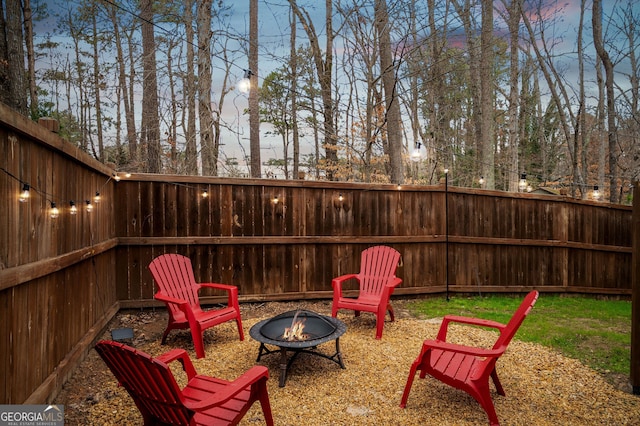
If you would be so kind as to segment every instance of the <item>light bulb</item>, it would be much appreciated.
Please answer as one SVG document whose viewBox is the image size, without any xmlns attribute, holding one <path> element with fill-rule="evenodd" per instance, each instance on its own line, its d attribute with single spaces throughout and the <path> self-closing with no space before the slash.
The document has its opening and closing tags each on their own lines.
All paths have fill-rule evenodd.
<svg viewBox="0 0 640 426">
<path fill-rule="evenodd" d="M 245 72 L 243 78 L 239 80 L 237 84 L 238 90 L 242 93 L 248 93 L 251 87 L 251 76 L 254 74 L 249 70 L 245 70 Z"/>
<path fill-rule="evenodd" d="M 592 192 L 593 199 L 598 200 L 600 199 L 600 193 L 598 185 L 595 185 L 593 188 L 593 194 Z"/>
<path fill-rule="evenodd" d="M 55 202 L 51 202 L 50 217 L 53 219 L 55 219 L 59 217 L 59 210 L 57 207 Z"/>
<path fill-rule="evenodd" d="M 96 204 L 100 202 L 101 201 L 101 197 L 99 192 L 96 192 L 94 197 L 93 199 Z"/>
<path fill-rule="evenodd" d="M 116 172 L 113 177 L 116 182 L 118 182 L 122 179 L 121 178 Z"/>
<path fill-rule="evenodd" d="M 24 183 L 23 186 L 22 190 L 19 197 L 19 201 L 22 202 L 27 202 L 30 197 L 30 188 L 29 184 Z"/>
<path fill-rule="evenodd" d="M 88 213 L 92 212 L 94 207 L 92 205 L 90 200 L 86 200 L 86 210 Z"/>
<path fill-rule="evenodd" d="M 202 192 L 202 196 L 203 198 L 207 198 L 208 196 L 208 190 L 207 192 L 206 190 Z"/>
<path fill-rule="evenodd" d="M 70 214 L 72 215 L 76 215 L 78 211 L 77 207 L 74 201 L 71 201 L 69 202 L 70 206 Z"/>
<path fill-rule="evenodd" d="M 482 186 L 483 186 L 485 182 L 484 177 L 481 177 L 478 181 L 479 185 Z"/>
<path fill-rule="evenodd" d="M 421 145 L 422 144 L 418 143 L 412 153 L 410 157 L 411 161 L 415 162 L 419 162 L 422 158 L 422 154 L 420 150 Z"/>
<path fill-rule="evenodd" d="M 524 191 L 527 187 L 526 173 L 522 173 L 521 176 L 521 178 L 518 185 L 520 191 Z"/>
<path fill-rule="evenodd" d="M 272 203 L 274 204 L 278 204 L 279 202 L 279 200 L 278 196 L 276 196 L 272 199 Z"/>
<path fill-rule="evenodd" d="M 343 195 L 341 194 L 343 193 L 340 193 L 338 199 L 339 201 L 343 201 L 344 199 Z"/>
</svg>

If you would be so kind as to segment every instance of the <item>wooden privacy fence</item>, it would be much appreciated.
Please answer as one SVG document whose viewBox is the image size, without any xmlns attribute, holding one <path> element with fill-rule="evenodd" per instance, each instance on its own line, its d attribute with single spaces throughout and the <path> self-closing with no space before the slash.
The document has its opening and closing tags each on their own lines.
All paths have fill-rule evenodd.
<svg viewBox="0 0 640 426">
<path fill-rule="evenodd" d="M 307 181 L 260 180 L 135 174 L 116 183 L 113 171 L 45 129 L 0 105 L 0 193 L 4 207 L 0 212 L 0 368 L 0 404 L 50 402 L 119 308 L 157 306 L 152 297 L 156 289 L 146 266 L 155 256 L 167 252 L 185 254 L 192 259 L 197 279 L 238 285 L 241 301 L 282 300 L 331 297 L 331 278 L 358 270 L 360 251 L 373 244 L 387 244 L 402 252 L 402 263 L 397 272 L 404 282 L 395 292 L 396 296 L 451 292 L 520 292 L 535 288 L 541 291 L 631 295 L 632 235 L 632 208 L 544 195 L 518 194 L 440 186 L 405 186 Z M 70 200 L 82 207 L 98 190 L 103 198 L 90 214 L 83 208 L 75 215 L 70 214 Z M 30 183 L 33 195 L 28 203 L 18 203 L 18 195 L 24 183 Z M 62 210 L 55 220 L 49 214 L 52 200 Z M 206 301 L 219 301 L 219 295 L 209 293 Z"/>
<path fill-rule="evenodd" d="M 407 295 L 444 292 L 447 287 L 453 292 L 514 292 L 536 288 L 542 291 L 618 294 L 631 294 L 631 207 L 540 195 L 510 193 L 439 186 L 426 187 L 301 181 L 243 180 L 151 175 L 134 175 L 134 181 L 120 181 L 117 186 L 116 228 L 119 236 L 117 294 L 124 306 L 146 306 L 153 303 L 154 286 L 146 265 L 157 255 L 167 252 L 181 253 L 193 259 L 197 280 L 237 284 L 242 300 L 272 300 L 331 297 L 331 279 L 340 274 L 359 271 L 359 253 L 366 247 L 377 244 L 389 244 L 402 253 L 402 264 L 397 273 L 404 281 L 394 294 Z"/>
</svg>

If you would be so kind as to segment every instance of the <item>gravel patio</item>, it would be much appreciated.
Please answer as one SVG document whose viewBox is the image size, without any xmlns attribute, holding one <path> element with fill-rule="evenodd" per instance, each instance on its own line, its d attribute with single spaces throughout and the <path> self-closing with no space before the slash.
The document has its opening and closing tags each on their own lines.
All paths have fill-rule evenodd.
<svg viewBox="0 0 640 426">
<path fill-rule="evenodd" d="M 346 370 L 323 358 L 301 354 L 290 369 L 285 387 L 279 388 L 279 355 L 264 356 L 259 363 L 269 367 L 270 375 L 268 387 L 275 425 L 488 425 L 486 414 L 478 403 L 466 394 L 428 377 L 423 380 L 416 378 L 405 410 L 399 404 L 410 365 L 418 354 L 423 339 L 436 337 L 440 319 L 417 319 L 408 314 L 405 300 L 393 300 L 397 321 L 385 323 L 383 339 L 375 340 L 375 316 L 365 313 L 357 319 L 349 311 L 341 311 L 338 317 L 347 324 L 347 332 L 339 339 Z M 498 371 L 507 397 L 491 393 L 502 425 L 640 425 L 640 398 L 610 384 L 601 375 L 578 362 L 539 345 L 518 341 L 517 336 L 498 363 Z M 231 322 L 209 329 L 205 334 L 206 358 L 196 360 L 189 331 L 173 331 L 164 347 L 159 342 L 166 323 L 167 314 L 163 309 L 120 312 L 101 338 L 111 339 L 110 330 L 125 327 L 134 329 L 133 346 L 155 356 L 174 348 L 187 348 L 198 373 L 232 380 L 255 364 L 259 346 L 249 335 L 248 329 L 258 321 L 289 310 L 300 308 L 330 315 L 331 301 L 241 304 L 245 341 L 239 341 L 235 324 Z M 142 425 L 142 420 L 134 404 L 124 389 L 117 386 L 115 378 L 92 349 L 88 356 L 63 388 L 55 402 L 65 405 L 65 423 L 69 425 Z M 474 345 L 492 343 L 495 338 L 494 332 L 459 326 L 452 329 L 455 341 Z M 254 405 L 240 425 L 259 425 L 265 423 L 258 403 Z M 331 354 L 336 345 L 328 343 L 318 348 Z"/>
</svg>

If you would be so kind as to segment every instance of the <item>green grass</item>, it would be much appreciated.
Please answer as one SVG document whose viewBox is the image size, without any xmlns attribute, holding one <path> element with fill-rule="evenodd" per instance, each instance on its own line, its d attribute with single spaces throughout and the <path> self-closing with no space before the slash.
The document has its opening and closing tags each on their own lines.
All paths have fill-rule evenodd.
<svg viewBox="0 0 640 426">
<path fill-rule="evenodd" d="M 581 361 L 586 365 L 602 373 L 630 374 L 631 301 L 617 300 L 601 300 L 589 297 L 549 295 L 543 293 L 517 333 L 516 339 L 537 343 L 555 349 L 564 355 Z M 448 301 L 444 298 L 433 298 L 412 302 L 408 307 L 417 317 L 428 318 L 441 317 L 446 314 L 452 314 L 484 318 L 506 323 L 522 301 L 522 296 L 517 297 L 496 295 L 470 297 L 455 295 Z"/>
</svg>

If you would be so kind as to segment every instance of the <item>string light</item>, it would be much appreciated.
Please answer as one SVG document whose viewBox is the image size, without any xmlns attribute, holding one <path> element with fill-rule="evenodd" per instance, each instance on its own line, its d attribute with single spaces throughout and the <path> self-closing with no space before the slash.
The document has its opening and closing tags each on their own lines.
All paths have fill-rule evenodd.
<svg viewBox="0 0 640 426">
<path fill-rule="evenodd" d="M 19 197 L 19 201 L 23 203 L 28 201 L 30 197 L 30 188 L 29 184 L 25 183 L 24 183 Z"/>
<path fill-rule="evenodd" d="M 116 182 L 119 182 L 121 179 L 120 175 L 118 173 L 114 173 L 113 177 Z"/>
<path fill-rule="evenodd" d="M 101 197 L 99 192 L 96 192 L 94 197 L 93 199 L 95 204 L 97 204 L 101 201 Z"/>
<path fill-rule="evenodd" d="M 600 198 L 600 193 L 598 185 L 594 185 L 593 190 L 592 196 L 594 200 L 599 200 Z"/>
<path fill-rule="evenodd" d="M 482 186 L 484 185 L 485 181 L 483 176 L 482 175 L 478 181 L 479 185 Z"/>
<path fill-rule="evenodd" d="M 274 204 L 278 204 L 279 202 L 279 196 L 277 195 L 272 199 L 272 203 Z"/>
<path fill-rule="evenodd" d="M 206 190 L 205 189 L 202 193 L 202 198 L 205 198 L 205 200 L 208 196 L 208 191 Z"/>
<path fill-rule="evenodd" d="M 415 162 L 419 162 L 422 158 L 422 154 L 420 149 L 421 147 L 421 143 L 418 142 L 410 157 L 411 161 Z"/>
<path fill-rule="evenodd" d="M 86 200 L 86 207 L 85 207 L 87 212 L 90 213 L 92 212 L 94 207 L 92 205 L 90 200 Z"/>
<path fill-rule="evenodd" d="M 238 90 L 242 93 L 248 93 L 251 87 L 251 76 L 253 75 L 252 71 L 247 69 L 248 70 L 245 70 L 243 78 L 239 80 L 237 84 Z"/>
<path fill-rule="evenodd" d="M 338 199 L 339 201 L 343 201 L 344 199 L 343 195 L 341 194 L 343 193 L 340 193 Z"/>
<path fill-rule="evenodd" d="M 521 176 L 521 178 L 519 182 L 518 187 L 521 192 L 525 190 L 527 187 L 526 173 L 522 173 Z"/>
<path fill-rule="evenodd" d="M 52 201 L 51 203 L 51 207 L 49 213 L 51 218 L 54 219 L 58 218 L 60 213 L 58 207 L 57 209 L 56 203 Z"/>
<path fill-rule="evenodd" d="M 70 214 L 72 215 L 76 215 L 78 211 L 77 207 L 74 201 L 72 200 L 69 202 L 70 206 Z"/>
</svg>

